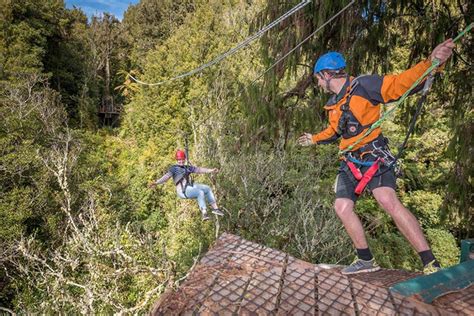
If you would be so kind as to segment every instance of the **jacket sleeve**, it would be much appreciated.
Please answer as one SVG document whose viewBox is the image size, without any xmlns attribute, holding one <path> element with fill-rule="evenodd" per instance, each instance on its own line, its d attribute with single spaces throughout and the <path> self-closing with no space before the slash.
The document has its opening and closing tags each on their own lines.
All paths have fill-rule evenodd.
<svg viewBox="0 0 474 316">
<path fill-rule="evenodd" d="M 354 87 L 354 94 L 363 96 L 365 98 L 375 105 L 382 103 L 388 103 L 393 102 L 399 99 L 418 79 L 431 65 L 431 61 L 426 60 L 417 64 L 411 68 L 397 75 L 384 75 L 386 76 L 372 75 L 362 76 L 355 79 L 357 83 Z M 421 90 L 423 86 L 423 82 L 422 82 L 412 90 L 410 94 L 413 94 Z"/>
<path fill-rule="evenodd" d="M 317 134 L 312 135 L 312 142 L 316 144 L 327 144 L 335 142 L 340 136 L 336 132 L 331 126 L 328 126 L 328 127 L 319 133 Z"/>
<path fill-rule="evenodd" d="M 155 181 L 156 184 L 162 184 L 172 177 L 172 173 L 169 171 L 166 173 L 160 178 Z"/>
<path fill-rule="evenodd" d="M 384 100 L 384 103 L 392 102 L 399 99 L 421 76 L 431 65 L 431 61 L 426 60 L 419 63 L 413 67 L 405 71 L 398 75 L 387 75 L 383 77 L 383 81 L 381 89 L 381 94 Z M 416 92 L 422 88 L 423 84 L 422 83 L 415 88 Z"/>
</svg>

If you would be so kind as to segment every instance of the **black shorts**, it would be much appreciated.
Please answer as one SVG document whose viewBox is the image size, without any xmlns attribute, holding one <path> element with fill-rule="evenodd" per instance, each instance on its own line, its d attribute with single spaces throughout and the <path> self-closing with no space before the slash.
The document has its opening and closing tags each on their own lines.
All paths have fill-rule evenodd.
<svg viewBox="0 0 474 316">
<path fill-rule="evenodd" d="M 355 202 L 358 197 L 354 192 L 357 185 L 359 181 L 355 179 L 355 178 L 349 168 L 345 162 L 341 162 L 341 163 L 334 187 L 336 195 L 336 198 L 346 198 L 350 199 Z M 366 188 L 371 191 L 376 188 L 381 187 L 389 187 L 395 190 L 396 188 L 396 176 L 392 167 L 387 171 L 387 166 L 382 165 L 378 172 L 383 173 L 379 176 L 374 176 L 368 184 Z M 369 167 L 361 167 L 360 169 L 363 174 L 366 172 Z"/>
</svg>

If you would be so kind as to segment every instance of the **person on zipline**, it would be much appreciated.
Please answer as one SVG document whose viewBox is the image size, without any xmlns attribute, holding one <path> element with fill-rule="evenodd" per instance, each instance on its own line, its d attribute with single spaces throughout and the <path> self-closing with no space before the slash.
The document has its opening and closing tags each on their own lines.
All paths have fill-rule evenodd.
<svg viewBox="0 0 474 316">
<path fill-rule="evenodd" d="M 392 217 L 396 225 L 420 256 L 425 275 L 439 270 L 440 266 L 428 244 L 418 221 L 410 211 L 402 205 L 396 194 L 396 178 L 392 163 L 395 159 L 388 149 L 388 140 L 382 135 L 380 127 L 377 127 L 343 156 L 335 184 L 336 201 L 334 206 L 336 213 L 342 222 L 356 249 L 357 257 L 353 263 L 342 270 L 343 275 L 380 270 L 369 248 L 361 221 L 354 211 L 354 205 L 366 184 L 380 206 Z M 326 129 L 314 135 L 306 133 L 299 137 L 298 143 L 303 146 L 332 143 L 341 138 L 339 149 L 344 150 L 357 141 L 370 126 L 380 118 L 380 105 L 395 101 L 401 97 L 431 65 L 433 59 L 438 59 L 442 66 L 451 55 L 454 44 L 451 38 L 435 47 L 428 59 L 397 75 L 367 75 L 354 78 L 345 73 L 346 62 L 341 54 L 336 52 L 329 52 L 323 55 L 316 61 L 313 73 L 318 85 L 325 91 L 333 94 L 325 106 L 328 111 L 329 125 Z M 413 90 L 413 93 L 424 87 L 422 83 Z"/>
<path fill-rule="evenodd" d="M 195 173 L 201 174 L 216 173 L 219 171 L 217 168 L 211 169 L 193 166 L 189 165 L 185 165 L 186 155 L 184 151 L 178 150 L 176 153 L 177 164 L 170 167 L 167 173 L 166 173 L 160 178 L 152 182 L 148 187 L 153 188 L 158 184 L 163 184 L 172 177 L 176 187 L 176 191 L 178 196 L 183 199 L 197 199 L 203 220 L 209 220 L 209 217 L 207 213 L 207 209 L 206 200 L 211 205 L 213 214 L 221 216 L 225 214 L 218 208 L 217 203 L 211 188 L 205 184 L 195 183 L 190 179 L 190 174 Z"/>
</svg>

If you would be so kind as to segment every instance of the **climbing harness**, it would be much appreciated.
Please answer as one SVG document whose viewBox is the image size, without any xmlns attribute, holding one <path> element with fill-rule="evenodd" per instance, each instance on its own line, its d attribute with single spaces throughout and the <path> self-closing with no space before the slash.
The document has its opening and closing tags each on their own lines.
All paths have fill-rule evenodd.
<svg viewBox="0 0 474 316">
<path fill-rule="evenodd" d="M 363 125 L 356 117 L 351 110 L 349 105 L 354 92 L 358 84 L 358 77 L 352 80 L 349 85 L 347 94 L 346 101 L 340 108 L 342 113 L 338 123 L 336 133 L 346 139 L 351 138 L 358 135 L 365 129 L 371 126 L 372 124 Z M 346 76 L 346 80 L 350 80 L 348 76 Z"/>
<path fill-rule="evenodd" d="M 128 75 L 131 79 L 140 84 L 150 86 L 156 86 L 164 84 L 175 80 L 193 75 L 202 71 L 207 68 L 212 66 L 218 63 L 224 59 L 234 54 L 241 49 L 247 46 L 252 42 L 257 39 L 261 37 L 268 31 L 278 25 L 283 21 L 310 3 L 311 3 L 311 0 L 303 0 L 297 5 L 281 16 L 275 20 L 241 42 L 233 48 L 218 56 L 212 60 L 194 69 L 184 73 L 178 75 L 169 79 L 154 83 L 150 83 L 138 80 L 130 74 Z"/>
<path fill-rule="evenodd" d="M 396 158 L 391 153 L 388 147 L 388 141 L 384 136 L 380 135 L 378 138 L 356 151 L 347 153 L 341 158 L 344 162 L 355 179 L 359 181 L 354 192 L 358 195 L 362 193 L 364 189 L 373 177 L 377 177 L 382 175 L 392 168 L 399 166 L 395 164 Z M 361 173 L 360 167 L 368 167 L 365 173 Z M 364 160 L 367 154 L 369 156 L 369 160 Z M 384 167 L 385 171 L 382 171 L 382 167 Z M 395 170 L 396 175 L 399 170 Z"/>
<path fill-rule="evenodd" d="M 194 180 L 191 174 L 190 169 L 192 167 L 189 160 L 189 156 L 188 139 L 186 135 L 185 136 L 185 151 L 179 150 L 176 153 L 176 158 L 177 160 L 182 159 L 186 159 L 186 162 L 184 166 L 178 166 L 183 169 L 184 173 L 182 178 L 178 180 L 175 184 L 177 185 L 179 184 L 183 193 L 183 195 L 187 198 L 186 194 L 186 190 L 188 186 L 193 186 L 194 184 Z M 183 184 L 183 180 L 187 181 L 185 182 L 187 183 Z"/>
</svg>

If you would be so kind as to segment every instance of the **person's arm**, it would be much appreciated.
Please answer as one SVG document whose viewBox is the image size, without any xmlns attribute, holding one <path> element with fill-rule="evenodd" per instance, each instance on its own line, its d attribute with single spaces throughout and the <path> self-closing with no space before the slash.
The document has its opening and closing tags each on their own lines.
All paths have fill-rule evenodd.
<svg viewBox="0 0 474 316">
<path fill-rule="evenodd" d="M 220 170 L 219 169 L 215 168 L 210 169 L 208 168 L 198 167 L 194 167 L 194 170 L 192 172 L 200 174 L 216 173 Z"/>
<path fill-rule="evenodd" d="M 360 96 L 370 101 L 373 105 L 384 104 L 396 101 L 406 92 L 431 65 L 431 61 L 426 60 L 419 63 L 413 67 L 397 75 L 387 75 L 383 76 L 377 75 L 366 75 L 356 78 L 352 92 L 351 92 L 353 96 Z M 410 94 L 414 94 L 422 89 L 424 83 L 422 82 L 412 90 Z"/>
<path fill-rule="evenodd" d="M 315 144 L 327 144 L 335 142 L 339 137 L 339 136 L 331 126 L 328 126 L 328 127 L 319 133 L 313 135 L 309 133 L 305 133 L 298 139 L 298 143 L 303 146 L 307 146 Z"/>
<path fill-rule="evenodd" d="M 406 71 L 396 75 L 388 75 L 382 76 L 374 75 L 364 76 L 357 78 L 358 85 L 355 86 L 354 95 L 361 95 L 372 102 L 372 104 L 377 105 L 381 103 L 389 103 L 397 100 L 418 80 L 431 65 L 433 60 L 437 59 L 442 66 L 451 55 L 454 44 L 450 38 L 444 42 L 438 45 L 433 51 L 428 59 L 420 62 Z M 410 94 L 416 93 L 422 89 L 424 84 L 422 81 L 421 83 L 412 90 Z"/>
<path fill-rule="evenodd" d="M 149 185 L 150 188 L 154 188 L 157 184 L 162 184 L 164 183 L 172 177 L 172 173 L 169 171 L 166 173 L 160 178 L 154 181 L 150 184 Z"/>
<path fill-rule="evenodd" d="M 387 75 L 382 77 L 382 81 L 380 93 L 383 101 L 382 103 L 386 103 L 393 102 L 399 99 L 423 74 L 431 65 L 431 60 L 427 59 L 420 62 L 411 68 L 397 75 Z M 410 92 L 413 94 L 421 90 L 425 82 L 421 82 Z"/>
</svg>

